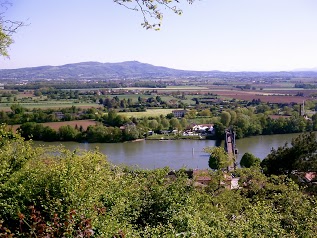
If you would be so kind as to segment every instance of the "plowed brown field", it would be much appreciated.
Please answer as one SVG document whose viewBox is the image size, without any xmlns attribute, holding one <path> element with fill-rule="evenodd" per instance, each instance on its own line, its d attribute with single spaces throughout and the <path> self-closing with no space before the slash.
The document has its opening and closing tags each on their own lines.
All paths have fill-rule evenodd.
<svg viewBox="0 0 317 238">
<path fill-rule="evenodd" d="M 77 124 L 78 127 L 82 126 L 84 130 L 86 130 L 88 126 L 93 125 L 97 125 L 95 124 L 99 123 L 93 120 L 74 120 L 76 121 L 71 121 L 55 122 L 39 123 L 42 124 L 44 126 L 48 126 L 55 130 L 58 130 L 61 126 L 70 125 L 70 126 L 75 128 Z M 20 125 L 9 125 L 8 128 L 12 128 L 13 132 L 14 130 L 15 132 Z"/>
</svg>

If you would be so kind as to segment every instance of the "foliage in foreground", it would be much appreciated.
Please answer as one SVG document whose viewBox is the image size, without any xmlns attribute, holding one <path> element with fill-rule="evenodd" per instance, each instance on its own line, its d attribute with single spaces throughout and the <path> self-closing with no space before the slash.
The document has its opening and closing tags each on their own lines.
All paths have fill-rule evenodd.
<svg viewBox="0 0 317 238">
<path fill-rule="evenodd" d="M 317 207 L 314 198 L 302 193 L 296 185 L 285 177 L 266 177 L 256 169 L 242 169 L 237 173 L 241 178 L 241 190 L 225 190 L 215 181 L 218 186 L 210 186 L 203 189 L 194 187 L 181 171 L 176 178 L 167 177 L 168 168 L 148 171 L 122 168 L 111 165 L 100 152 L 69 151 L 62 148 L 34 148 L 30 142 L 6 132 L 1 128 L 0 136 L 0 237 L 243 237 L 317 237 Z"/>
</svg>

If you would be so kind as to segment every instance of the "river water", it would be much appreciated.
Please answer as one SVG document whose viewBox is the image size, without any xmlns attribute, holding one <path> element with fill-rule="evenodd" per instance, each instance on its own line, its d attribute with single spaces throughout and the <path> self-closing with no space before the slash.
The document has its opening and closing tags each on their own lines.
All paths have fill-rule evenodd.
<svg viewBox="0 0 317 238">
<path fill-rule="evenodd" d="M 213 140 L 185 140 L 157 141 L 143 140 L 143 141 L 119 143 L 93 143 L 59 142 L 35 142 L 35 144 L 48 145 L 58 145 L 63 144 L 67 149 L 74 150 L 78 148 L 88 150 L 93 150 L 98 146 L 99 151 L 105 154 L 110 161 L 115 164 L 122 164 L 146 169 L 161 168 L 167 166 L 173 169 L 178 169 L 183 167 L 196 169 L 197 168 L 201 169 L 208 168 L 208 162 L 209 156 L 202 150 L 209 146 L 216 146 L 217 142 Z M 244 153 L 249 152 L 263 160 L 270 152 L 271 148 L 276 148 L 285 144 L 285 142 L 290 142 L 292 138 L 296 137 L 299 134 L 286 134 L 282 135 L 258 136 L 237 140 L 237 146 L 239 153 L 237 162 L 239 162 Z M 223 141 L 221 145 L 223 147 Z"/>
</svg>

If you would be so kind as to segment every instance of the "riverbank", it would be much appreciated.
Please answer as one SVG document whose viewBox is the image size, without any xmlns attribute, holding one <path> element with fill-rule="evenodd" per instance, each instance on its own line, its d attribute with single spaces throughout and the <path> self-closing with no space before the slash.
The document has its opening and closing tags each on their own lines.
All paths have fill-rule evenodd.
<svg viewBox="0 0 317 238">
<path fill-rule="evenodd" d="M 163 134 L 155 134 L 157 135 L 153 135 L 146 137 L 146 140 L 199 140 L 203 139 L 202 137 L 197 135 L 191 136 L 172 135 L 170 134 L 165 135 Z"/>
</svg>

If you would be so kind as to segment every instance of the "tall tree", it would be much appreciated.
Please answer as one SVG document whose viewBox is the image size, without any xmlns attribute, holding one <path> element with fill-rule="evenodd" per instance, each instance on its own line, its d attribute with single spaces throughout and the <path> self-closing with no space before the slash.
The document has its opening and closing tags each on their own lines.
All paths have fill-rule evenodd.
<svg viewBox="0 0 317 238">
<path fill-rule="evenodd" d="M 216 170 L 223 169 L 227 168 L 230 164 L 230 161 L 228 153 L 221 147 L 211 147 L 213 148 L 208 147 L 204 149 L 204 151 L 210 154 L 209 162 L 208 163 L 210 168 Z"/>
<path fill-rule="evenodd" d="M 229 112 L 223 111 L 221 114 L 221 122 L 224 126 L 228 127 L 231 121 L 231 114 Z"/>
</svg>

